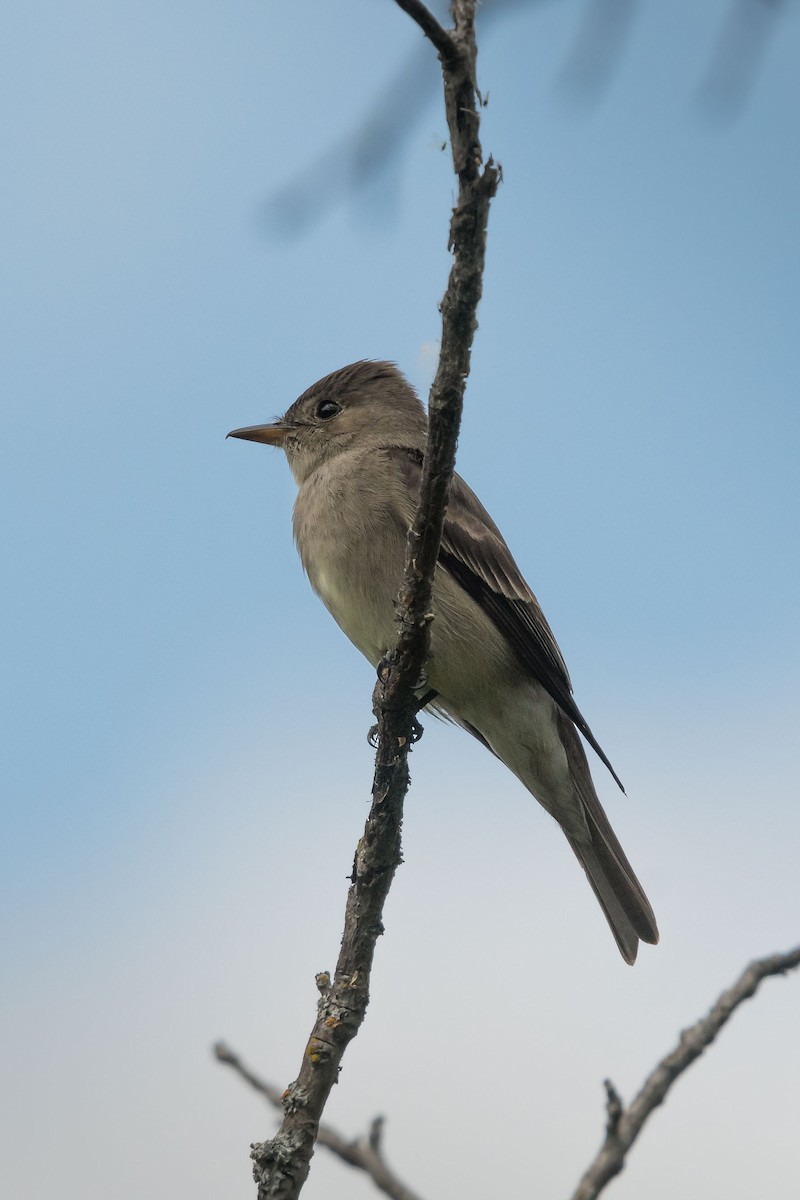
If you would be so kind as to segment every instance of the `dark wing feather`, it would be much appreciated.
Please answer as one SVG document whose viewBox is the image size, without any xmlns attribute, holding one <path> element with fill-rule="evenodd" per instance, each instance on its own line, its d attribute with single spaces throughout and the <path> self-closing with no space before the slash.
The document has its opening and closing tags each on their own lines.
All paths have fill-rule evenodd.
<svg viewBox="0 0 800 1200">
<path fill-rule="evenodd" d="M 522 576 L 501 533 L 477 497 L 458 474 L 453 475 L 439 558 L 440 564 L 486 613 L 506 639 L 518 658 L 577 727 L 601 759 L 623 791 L 623 785 L 574 701 L 568 671 L 554 636 L 535 596 Z M 422 453 L 405 448 L 386 448 L 406 477 L 411 495 L 418 496 L 421 478 Z"/>
</svg>

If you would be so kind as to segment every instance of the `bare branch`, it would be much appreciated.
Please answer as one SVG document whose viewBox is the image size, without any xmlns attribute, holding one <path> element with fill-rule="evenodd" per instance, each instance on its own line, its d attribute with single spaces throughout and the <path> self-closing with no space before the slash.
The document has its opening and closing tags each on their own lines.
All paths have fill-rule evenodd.
<svg viewBox="0 0 800 1200">
<path fill-rule="evenodd" d="M 262 1095 L 270 1104 L 278 1110 L 282 1110 L 282 1092 L 280 1088 L 264 1080 L 250 1071 L 241 1060 L 225 1043 L 220 1041 L 213 1046 L 213 1052 L 217 1061 L 232 1068 L 238 1075 L 256 1091 Z"/>
<path fill-rule="evenodd" d="M 378 1189 L 393 1200 L 421 1200 L 420 1196 L 400 1181 L 388 1166 L 382 1154 L 381 1139 L 384 1117 L 376 1116 L 371 1123 L 367 1138 L 348 1140 L 331 1127 L 321 1123 L 317 1136 L 317 1144 L 326 1148 L 343 1162 L 366 1173 Z M 213 1048 L 214 1055 L 220 1063 L 227 1065 L 276 1109 L 282 1110 L 282 1090 L 251 1072 L 231 1049 L 222 1042 L 217 1042 Z"/>
<path fill-rule="evenodd" d="M 458 56 L 459 51 L 456 43 L 426 6 L 418 0 L 396 0 L 397 5 L 410 16 L 419 26 L 435 47 L 443 60 L 451 60 Z"/>
<path fill-rule="evenodd" d="M 606 1080 L 607 1104 L 607 1125 L 604 1143 L 573 1194 L 572 1200 L 595 1200 L 614 1177 L 622 1171 L 627 1154 L 653 1110 L 663 1103 L 672 1085 L 714 1040 L 739 1006 L 754 995 L 762 981 L 771 976 L 783 974 L 800 966 L 800 946 L 791 951 L 757 960 L 750 964 L 731 988 L 723 992 L 708 1014 L 682 1033 L 676 1048 L 656 1066 L 629 1107 L 625 1109 L 613 1085 Z"/>
<path fill-rule="evenodd" d="M 482 282 L 489 203 L 499 185 L 499 172 L 490 160 L 484 167 L 480 145 L 474 21 L 476 0 L 452 0 L 454 27 L 448 36 L 456 51 L 441 56 L 446 107 L 454 165 L 459 180 L 458 199 L 449 230 L 454 259 L 442 308 L 442 351 L 429 402 L 430 425 L 422 479 L 420 504 L 409 538 L 405 572 L 398 601 L 399 638 L 396 650 L 381 663 L 373 700 L 378 726 L 378 743 L 370 812 L 356 853 L 347 901 L 341 949 L 332 981 L 326 974 L 316 977 L 320 996 L 317 1019 L 305 1051 L 298 1079 L 283 1094 L 284 1119 L 275 1137 L 251 1148 L 259 1200 L 296 1200 L 307 1177 L 322 1112 L 338 1075 L 343 1053 L 363 1022 L 369 998 L 369 981 L 376 940 L 382 932 L 382 908 L 401 856 L 402 805 L 409 784 L 408 752 L 418 734 L 416 688 L 429 652 L 432 585 L 448 494 Z"/>
</svg>

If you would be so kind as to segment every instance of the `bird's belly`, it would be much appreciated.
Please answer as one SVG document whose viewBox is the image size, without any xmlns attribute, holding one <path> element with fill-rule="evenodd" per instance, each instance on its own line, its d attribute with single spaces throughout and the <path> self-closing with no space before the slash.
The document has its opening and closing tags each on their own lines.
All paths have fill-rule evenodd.
<svg viewBox="0 0 800 1200">
<path fill-rule="evenodd" d="M 375 590 L 356 584 L 357 572 L 348 570 L 332 562 L 321 562 L 308 574 L 311 584 L 339 626 L 350 640 L 374 666 L 396 640 L 393 604 L 382 599 Z"/>
</svg>

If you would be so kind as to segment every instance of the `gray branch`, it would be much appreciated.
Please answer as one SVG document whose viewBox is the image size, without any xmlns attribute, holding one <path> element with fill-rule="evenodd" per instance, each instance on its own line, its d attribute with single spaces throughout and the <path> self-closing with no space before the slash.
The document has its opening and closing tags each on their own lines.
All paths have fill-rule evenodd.
<svg viewBox="0 0 800 1200">
<path fill-rule="evenodd" d="M 683 1032 L 675 1049 L 660 1062 L 647 1078 L 638 1094 L 626 1110 L 611 1082 L 606 1080 L 607 1106 L 607 1126 L 603 1145 L 573 1194 L 572 1200 L 595 1200 L 614 1177 L 622 1171 L 628 1153 L 651 1113 L 664 1102 L 673 1084 L 714 1040 L 739 1006 L 754 995 L 763 980 L 771 976 L 784 974 L 800 966 L 800 946 L 786 953 L 774 955 L 755 961 L 748 966 L 731 988 L 723 992 L 709 1013 Z"/>
<path fill-rule="evenodd" d="M 442 307 L 442 349 L 429 403 L 430 424 L 418 512 L 409 535 L 406 565 L 397 605 L 399 634 L 397 647 L 381 665 L 373 699 L 379 732 L 370 814 L 356 852 L 346 906 L 344 932 L 334 976 L 318 975 L 318 1011 L 298 1077 L 281 1096 L 284 1117 L 276 1136 L 251 1148 L 259 1200 L 295 1200 L 306 1180 L 324 1106 L 338 1076 L 344 1051 L 361 1026 L 368 1005 L 370 974 L 377 937 L 383 932 L 382 909 L 400 859 L 403 802 L 409 784 L 408 753 L 417 732 L 415 687 L 429 653 L 432 585 L 451 477 L 482 282 L 489 204 L 499 185 L 499 172 L 492 162 L 483 163 L 479 134 L 480 98 L 476 83 L 475 0 L 452 0 L 453 27 L 440 54 L 454 168 L 458 176 L 458 198 L 449 230 L 453 263 Z M 433 18 L 421 3 L 403 5 L 434 40 Z"/>
<path fill-rule="evenodd" d="M 373 1119 L 366 1138 L 347 1139 L 331 1127 L 320 1123 L 315 1144 L 324 1147 L 343 1162 L 366 1173 L 378 1189 L 392 1200 L 422 1200 L 419 1196 L 399 1180 L 386 1162 L 382 1150 L 382 1135 L 384 1119 L 379 1116 Z M 212 1051 L 220 1063 L 228 1066 L 276 1109 L 282 1111 L 282 1093 L 281 1089 L 253 1073 L 229 1047 L 221 1042 L 217 1042 Z"/>
</svg>

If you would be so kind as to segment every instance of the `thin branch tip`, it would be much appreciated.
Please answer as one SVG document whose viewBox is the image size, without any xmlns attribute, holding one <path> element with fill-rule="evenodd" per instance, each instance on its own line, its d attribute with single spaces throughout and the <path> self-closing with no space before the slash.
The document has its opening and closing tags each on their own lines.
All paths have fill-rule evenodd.
<svg viewBox="0 0 800 1200">
<path fill-rule="evenodd" d="M 211 1049 L 215 1057 L 219 1062 L 232 1065 L 237 1061 L 236 1057 L 224 1042 L 218 1040 Z"/>
<path fill-rule="evenodd" d="M 381 1154 L 381 1147 L 383 1131 L 385 1119 L 382 1115 L 378 1115 L 371 1121 L 368 1137 L 368 1144 L 375 1154 Z"/>
<path fill-rule="evenodd" d="M 606 1078 L 604 1085 L 606 1096 L 606 1140 L 615 1137 L 621 1119 L 624 1114 L 624 1105 L 620 1096 L 611 1080 Z"/>
</svg>

